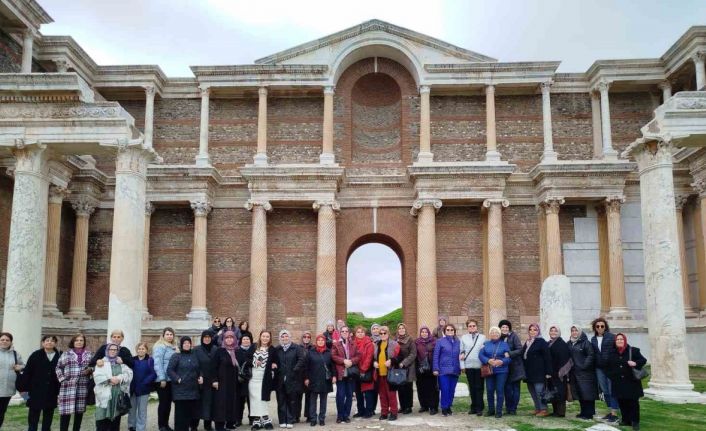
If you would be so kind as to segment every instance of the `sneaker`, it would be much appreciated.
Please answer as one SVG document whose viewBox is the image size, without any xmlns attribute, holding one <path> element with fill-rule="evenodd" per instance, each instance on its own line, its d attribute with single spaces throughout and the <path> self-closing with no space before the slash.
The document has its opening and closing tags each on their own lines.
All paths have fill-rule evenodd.
<svg viewBox="0 0 706 431">
<path fill-rule="evenodd" d="M 294 427 L 293 424 L 286 424 L 286 428 L 291 429 Z"/>
<path fill-rule="evenodd" d="M 280 423 L 279 428 L 287 428 L 287 424 L 281 424 Z"/>
<path fill-rule="evenodd" d="M 389 421 L 393 421 L 397 420 L 397 415 L 395 414 L 391 414 L 390 413 L 388 421 L 389 419 Z"/>
<path fill-rule="evenodd" d="M 386 414 L 381 414 L 379 418 L 379 420 L 386 420 L 388 419 L 388 415 Z"/>
<path fill-rule="evenodd" d="M 619 421 L 619 417 L 616 415 L 610 414 L 606 421 L 610 423 L 615 423 Z"/>
</svg>

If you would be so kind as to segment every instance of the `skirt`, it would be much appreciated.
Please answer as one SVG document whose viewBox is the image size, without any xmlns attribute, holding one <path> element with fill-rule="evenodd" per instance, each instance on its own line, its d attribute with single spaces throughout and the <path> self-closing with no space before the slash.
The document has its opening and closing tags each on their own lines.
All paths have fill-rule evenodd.
<svg viewBox="0 0 706 431">
<path fill-rule="evenodd" d="M 249 400 L 250 401 L 249 412 L 250 416 L 258 417 L 269 416 L 269 401 L 262 401 L 262 386 L 264 377 L 265 369 L 258 367 L 253 367 L 252 372 L 252 377 L 249 382 L 248 386 Z"/>
</svg>

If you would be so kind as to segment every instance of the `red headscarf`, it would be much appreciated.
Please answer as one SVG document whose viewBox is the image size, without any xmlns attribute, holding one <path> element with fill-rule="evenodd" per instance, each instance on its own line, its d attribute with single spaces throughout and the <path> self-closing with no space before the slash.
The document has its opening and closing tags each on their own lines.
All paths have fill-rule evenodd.
<svg viewBox="0 0 706 431">
<path fill-rule="evenodd" d="M 626 349 L 628 345 L 627 339 L 626 335 L 622 333 L 618 333 L 615 338 L 616 344 L 616 348 L 618 352 L 618 353 L 622 354 Z M 624 339 L 624 343 L 623 347 L 618 347 L 617 345 L 617 341 L 618 337 L 622 337 Z"/>
<path fill-rule="evenodd" d="M 316 351 L 320 353 L 324 352 L 326 349 L 326 345 L 325 343 L 326 339 L 324 335 L 322 334 L 320 334 L 316 336 L 315 345 Z M 323 346 L 319 346 L 318 344 L 318 340 L 321 339 L 324 341 L 324 345 Z"/>
</svg>

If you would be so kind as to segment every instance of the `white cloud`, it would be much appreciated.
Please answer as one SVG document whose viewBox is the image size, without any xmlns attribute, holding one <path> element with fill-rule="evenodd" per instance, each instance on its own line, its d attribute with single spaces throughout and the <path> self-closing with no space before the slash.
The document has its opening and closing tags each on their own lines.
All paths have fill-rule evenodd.
<svg viewBox="0 0 706 431">
<path fill-rule="evenodd" d="M 395 252 L 384 244 L 370 243 L 357 248 L 349 259 L 347 270 L 347 291 L 348 310 L 362 312 L 367 316 L 376 317 L 386 314 L 395 309 L 401 307 L 401 263 Z"/>
</svg>

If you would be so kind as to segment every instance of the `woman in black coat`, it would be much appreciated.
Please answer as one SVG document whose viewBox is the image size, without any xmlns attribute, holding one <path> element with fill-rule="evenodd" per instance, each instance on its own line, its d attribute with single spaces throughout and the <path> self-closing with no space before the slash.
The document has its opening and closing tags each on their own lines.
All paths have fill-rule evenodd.
<svg viewBox="0 0 706 431">
<path fill-rule="evenodd" d="M 592 346 L 588 338 L 579 325 L 573 325 L 571 328 L 571 337 L 569 343 L 569 349 L 573 366 L 570 373 L 570 385 L 573 398 L 579 401 L 581 409 L 577 417 L 581 419 L 592 420 L 595 413 L 595 402 L 598 398 L 598 388 L 595 370 L 595 354 Z"/>
<path fill-rule="evenodd" d="M 647 360 L 641 354 L 639 349 L 628 345 L 626 336 L 620 332 L 615 338 L 615 350 L 611 352 L 608 358 L 607 369 L 609 378 L 611 379 L 613 395 L 618 401 L 620 407 L 622 419 L 620 425 L 627 426 L 632 426 L 634 430 L 639 430 L 640 413 L 639 400 L 644 394 L 640 380 L 635 379 L 633 375 L 633 369 L 641 369 L 646 364 Z"/>
<path fill-rule="evenodd" d="M 311 426 L 315 426 L 318 418 L 319 425 L 324 426 L 327 407 L 327 401 L 328 393 L 333 392 L 332 381 L 334 373 L 331 351 L 326 348 L 326 337 L 321 334 L 316 337 L 315 347 L 309 351 L 306 359 L 305 384 L 311 396 L 309 407 L 309 412 L 307 412 Z M 319 404 L 318 415 L 317 414 L 317 399 Z"/>
<path fill-rule="evenodd" d="M 235 332 L 228 331 L 223 334 L 223 344 L 214 354 L 212 361 L 212 369 L 213 381 L 212 386 L 214 390 L 213 399 L 213 417 L 217 431 L 224 431 L 226 424 L 233 426 L 236 423 L 238 411 L 240 411 L 239 404 L 241 400 L 239 394 L 241 390 L 238 378 L 239 368 L 240 364 L 237 360 L 236 353 L 237 345 Z"/>
<path fill-rule="evenodd" d="M 251 336 L 246 334 L 241 337 L 239 346 L 236 352 L 236 358 L 241 367 L 245 367 L 250 369 L 250 374 L 252 371 L 252 363 L 255 346 L 252 342 Z M 238 410 L 235 423 L 236 426 L 241 426 L 244 412 L 245 405 L 248 404 L 248 414 L 250 411 L 250 405 L 248 393 L 248 382 L 242 382 L 243 386 L 238 393 L 240 400 L 238 404 Z M 247 416 L 252 424 L 252 415 Z"/>
<path fill-rule="evenodd" d="M 57 340 L 55 336 L 46 336 L 42 337 L 42 348 L 32 353 L 29 357 L 20 379 L 20 387 L 23 392 L 29 392 L 29 400 L 27 401 L 29 430 L 37 430 L 40 416 L 42 414 L 42 431 L 50 431 L 54 413 L 57 403 L 60 386 L 56 374 L 56 367 L 61 354 L 56 348 Z"/>
<path fill-rule="evenodd" d="M 546 403 L 542 400 L 542 396 L 546 388 L 546 381 L 551 378 L 552 367 L 548 344 L 541 336 L 539 325 L 535 323 L 529 324 L 528 333 L 529 336 L 522 349 L 521 355 L 526 376 L 525 378 L 529 392 L 533 400 L 535 408 L 534 415 L 541 417 L 548 416 L 547 407 Z"/>
<path fill-rule="evenodd" d="M 215 345 L 215 335 L 210 329 L 202 332 L 200 345 L 193 349 L 193 353 L 197 358 L 203 379 L 203 383 L 200 387 L 200 413 L 199 417 L 193 420 L 191 426 L 192 429 L 197 429 L 199 420 L 202 419 L 204 423 L 204 429 L 208 431 L 212 429 L 213 392 L 212 388 L 213 376 L 211 359 L 217 348 Z"/>
<path fill-rule="evenodd" d="M 175 406 L 175 431 L 188 431 L 191 422 L 199 417 L 199 408 L 200 390 L 199 386 L 204 383 L 197 357 L 192 351 L 191 337 L 186 336 L 181 338 L 180 343 L 180 352 L 172 355 L 168 365 L 167 372 L 172 384 L 172 396 Z"/>
<path fill-rule="evenodd" d="M 550 340 L 548 344 L 552 362 L 551 385 L 557 392 L 556 398 L 552 401 L 553 411 L 552 416 L 559 417 L 565 417 L 567 392 L 566 391 L 569 378 L 569 373 L 572 367 L 571 355 L 567 343 L 562 339 L 560 330 L 558 326 L 551 326 L 549 332 Z"/>
</svg>

